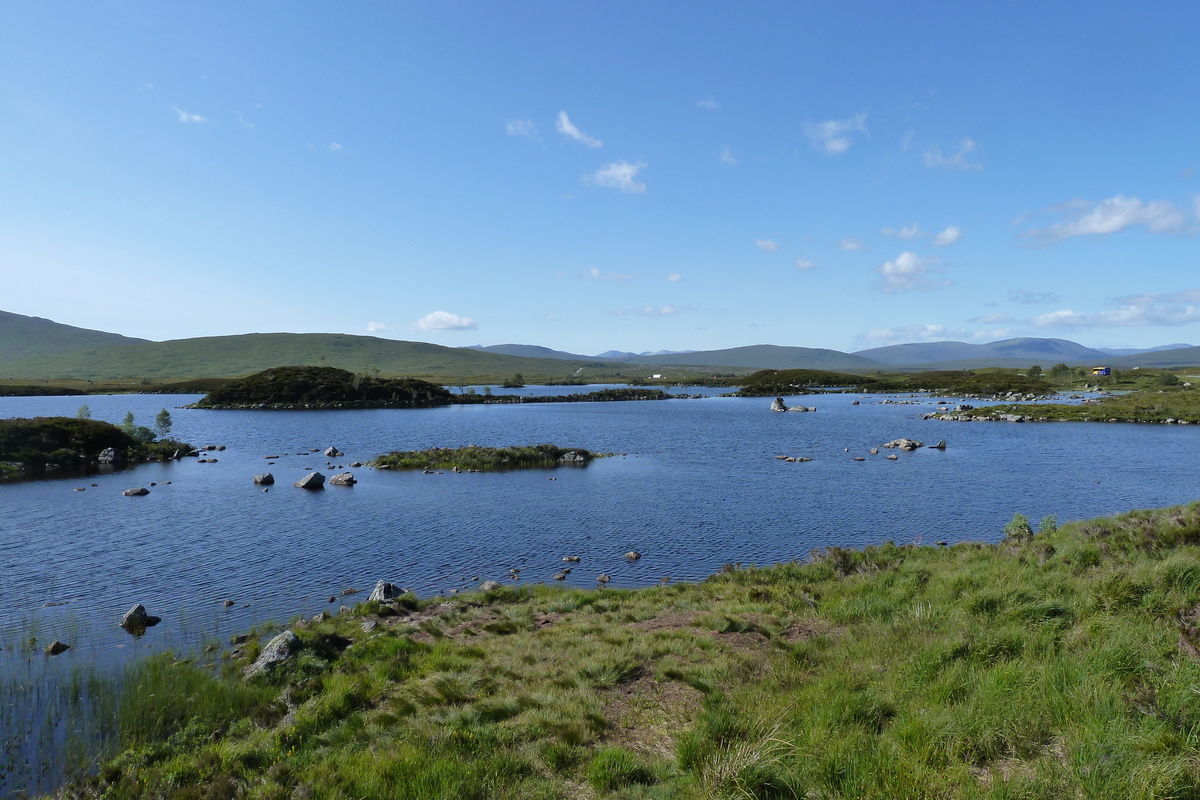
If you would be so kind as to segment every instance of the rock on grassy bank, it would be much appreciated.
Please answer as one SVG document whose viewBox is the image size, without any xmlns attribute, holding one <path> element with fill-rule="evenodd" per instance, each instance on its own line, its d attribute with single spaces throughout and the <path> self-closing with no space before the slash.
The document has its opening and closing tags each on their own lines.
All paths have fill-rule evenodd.
<svg viewBox="0 0 1200 800">
<path fill-rule="evenodd" d="M 402 596 L 291 625 L 298 644 L 271 672 L 246 680 L 241 673 L 259 653 L 253 639 L 221 674 L 161 657 L 144 663 L 128 677 L 119 724 L 124 752 L 64 797 L 347 798 L 936 798 L 1029 797 L 1145 798 L 1194 797 L 1200 790 L 1200 549 L 1200 504 L 1064 525 L 1046 519 L 1038 533 L 1017 517 L 999 545 L 964 543 L 942 548 L 885 544 L 860 551 L 829 548 L 804 563 L 727 570 L 700 583 L 629 591 L 507 587 L 449 599 Z"/>
</svg>

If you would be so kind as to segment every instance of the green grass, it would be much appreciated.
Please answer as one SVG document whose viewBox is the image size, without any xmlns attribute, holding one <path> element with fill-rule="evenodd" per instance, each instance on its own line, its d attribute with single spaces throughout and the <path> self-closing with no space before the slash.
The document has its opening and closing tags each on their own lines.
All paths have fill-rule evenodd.
<svg viewBox="0 0 1200 800">
<path fill-rule="evenodd" d="M 830 548 L 801 563 L 727 570 L 700 583 L 630 591 L 508 587 L 503 592 L 414 601 L 401 613 L 366 604 L 344 618 L 293 626 L 305 645 L 299 656 L 268 679 L 241 681 L 233 663 L 222 676 L 159 659 L 139 665 L 122 700 L 123 753 L 66 797 L 591 798 L 1200 798 L 1200 504 L 1057 526 L 1045 520 L 1038 531 L 1017 519 L 1003 542 L 939 548 L 886 544 L 860 551 Z M 380 622 L 369 634 L 359 628 L 366 616 Z"/>
<path fill-rule="evenodd" d="M 373 467 L 402 470 L 429 469 L 453 469 L 485 471 L 499 471 L 516 469 L 551 468 L 563 465 L 562 458 L 571 454 L 580 460 L 571 460 L 570 466 L 585 466 L 600 455 L 581 448 L 564 448 L 551 444 L 494 448 L 471 445 L 459 448 L 436 448 L 418 451 L 393 452 L 379 456 L 370 463 Z"/>
<path fill-rule="evenodd" d="M 1077 421 L 1163 423 L 1169 419 L 1200 424 L 1200 391 L 1190 387 L 1167 388 L 1138 391 L 1100 398 L 1098 402 L 1073 405 L 1062 404 L 1010 405 L 980 408 L 967 412 L 955 412 L 952 416 L 966 416 L 983 419 L 993 419 L 1002 415 L 1017 414 L 1025 416 L 1034 421 Z"/>
</svg>

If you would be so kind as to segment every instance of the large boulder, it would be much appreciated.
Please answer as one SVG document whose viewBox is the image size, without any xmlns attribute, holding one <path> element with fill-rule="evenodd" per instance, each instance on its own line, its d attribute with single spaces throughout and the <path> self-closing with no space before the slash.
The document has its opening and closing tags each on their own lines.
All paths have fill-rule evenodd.
<svg viewBox="0 0 1200 800">
<path fill-rule="evenodd" d="M 100 450 L 97 461 L 102 464 L 108 464 L 119 463 L 123 458 L 122 454 L 114 448 L 110 447 Z"/>
<path fill-rule="evenodd" d="M 332 485 L 345 486 L 351 486 L 358 482 L 351 471 L 335 474 L 329 478 L 329 483 Z"/>
<path fill-rule="evenodd" d="M 300 647 L 301 643 L 299 637 L 290 630 L 277 635 L 263 648 L 255 662 L 243 672 L 245 678 L 252 678 L 258 675 L 271 673 L 279 664 L 291 658 Z"/>
<path fill-rule="evenodd" d="M 137 487 L 124 490 L 122 493 L 125 496 L 145 496 L 150 493 L 148 489 L 144 487 Z"/>
<path fill-rule="evenodd" d="M 784 412 L 788 411 L 788 407 L 785 404 L 782 397 L 778 397 L 771 403 L 770 410 L 773 412 Z"/>
<path fill-rule="evenodd" d="M 903 438 L 890 441 L 882 446 L 885 448 L 899 449 L 907 451 L 911 451 L 924 446 L 924 443 L 916 440 Z"/>
<path fill-rule="evenodd" d="M 254 484 L 261 485 L 272 485 L 275 483 L 275 479 L 272 473 L 268 472 L 263 474 L 255 475 L 253 479 Z"/>
<path fill-rule="evenodd" d="M 399 597 L 402 593 L 401 589 L 392 583 L 380 579 L 368 597 L 368 602 L 386 602 Z"/>
<path fill-rule="evenodd" d="M 324 451 L 324 455 L 328 457 L 335 458 L 340 457 L 344 455 L 344 453 L 333 446 L 331 446 Z"/>
<path fill-rule="evenodd" d="M 481 590 L 486 591 L 493 591 L 502 588 L 502 584 L 499 582 L 494 580 L 490 580 L 484 582 L 480 587 Z"/>
<path fill-rule="evenodd" d="M 294 486 L 305 489 L 315 490 L 323 488 L 325 480 L 323 473 L 314 471 L 307 474 L 302 478 L 294 483 Z"/>
<path fill-rule="evenodd" d="M 162 621 L 160 617 L 149 615 L 143 605 L 138 603 L 125 613 L 120 622 L 120 627 L 128 632 L 139 636 L 144 633 L 147 628 L 155 625 Z"/>
</svg>

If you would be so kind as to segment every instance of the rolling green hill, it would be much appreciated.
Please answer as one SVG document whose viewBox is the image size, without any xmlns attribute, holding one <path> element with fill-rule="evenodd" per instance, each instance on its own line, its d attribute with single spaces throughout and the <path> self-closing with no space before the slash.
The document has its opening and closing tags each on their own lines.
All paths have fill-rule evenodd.
<svg viewBox="0 0 1200 800">
<path fill-rule="evenodd" d="M 0 311 L 0 363 L 14 360 L 51 355 L 82 350 L 131 345 L 147 341 L 117 334 L 74 327 L 38 317 L 33 317 Z"/>
<path fill-rule="evenodd" d="M 357 372 L 377 372 L 386 376 L 407 376 L 438 379 L 451 377 L 469 381 L 507 377 L 519 372 L 529 379 L 562 379 L 571 376 L 581 364 L 559 359 L 531 359 L 437 345 L 340 334 L 267 333 L 148 342 L 0 362 L 0 379 L 79 379 L 221 377 L 241 376 L 282 365 L 330 366 Z"/>
<path fill-rule="evenodd" d="M 762 369 L 805 369 L 856 372 L 876 371 L 884 368 L 882 364 L 863 357 L 831 349 L 764 345 L 755 345 L 734 348 L 673 354 L 632 357 L 624 360 L 627 364 L 654 366 L 682 366 L 686 365 Z"/>
</svg>

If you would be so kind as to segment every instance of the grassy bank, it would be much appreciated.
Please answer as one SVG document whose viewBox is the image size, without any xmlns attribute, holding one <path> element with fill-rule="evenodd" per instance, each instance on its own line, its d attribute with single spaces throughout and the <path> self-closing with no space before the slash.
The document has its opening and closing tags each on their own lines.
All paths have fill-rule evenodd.
<svg viewBox="0 0 1200 800">
<path fill-rule="evenodd" d="M 998 419 L 1010 415 L 1021 415 L 1032 421 L 1073 421 L 1163 423 L 1172 420 L 1176 422 L 1200 423 L 1200 391 L 1189 387 L 1140 391 L 1100 398 L 1093 402 L 1069 405 L 1064 404 L 1008 405 L 974 409 L 970 411 L 939 415 L 944 418 L 961 419 Z"/>
<path fill-rule="evenodd" d="M 394 452 L 379 456 L 370 464 L 376 468 L 406 470 L 421 469 L 425 470 L 452 469 L 482 471 L 499 471 L 517 469 L 550 468 L 564 465 L 585 466 L 599 455 L 581 448 L 569 449 L 550 444 L 502 448 L 483 447 L 472 445 L 459 448 L 435 448 L 419 451 Z"/>
<path fill-rule="evenodd" d="M 304 646 L 269 678 L 241 680 L 238 670 L 258 652 L 254 643 L 220 675 L 163 657 L 143 663 L 130 675 L 119 720 L 124 752 L 90 782 L 65 792 L 68 797 L 145 798 L 738 798 L 1179 798 L 1200 796 L 1200 560 L 1200 504 L 1055 527 L 1048 518 L 1036 534 L 1018 517 L 1000 545 L 964 544 L 943 548 L 886 544 L 861 551 L 828 549 L 806 563 L 729 569 L 701 583 L 625 591 L 512 587 L 445 600 L 404 597 L 390 606 L 363 604 L 335 619 L 292 625 Z"/>
</svg>

